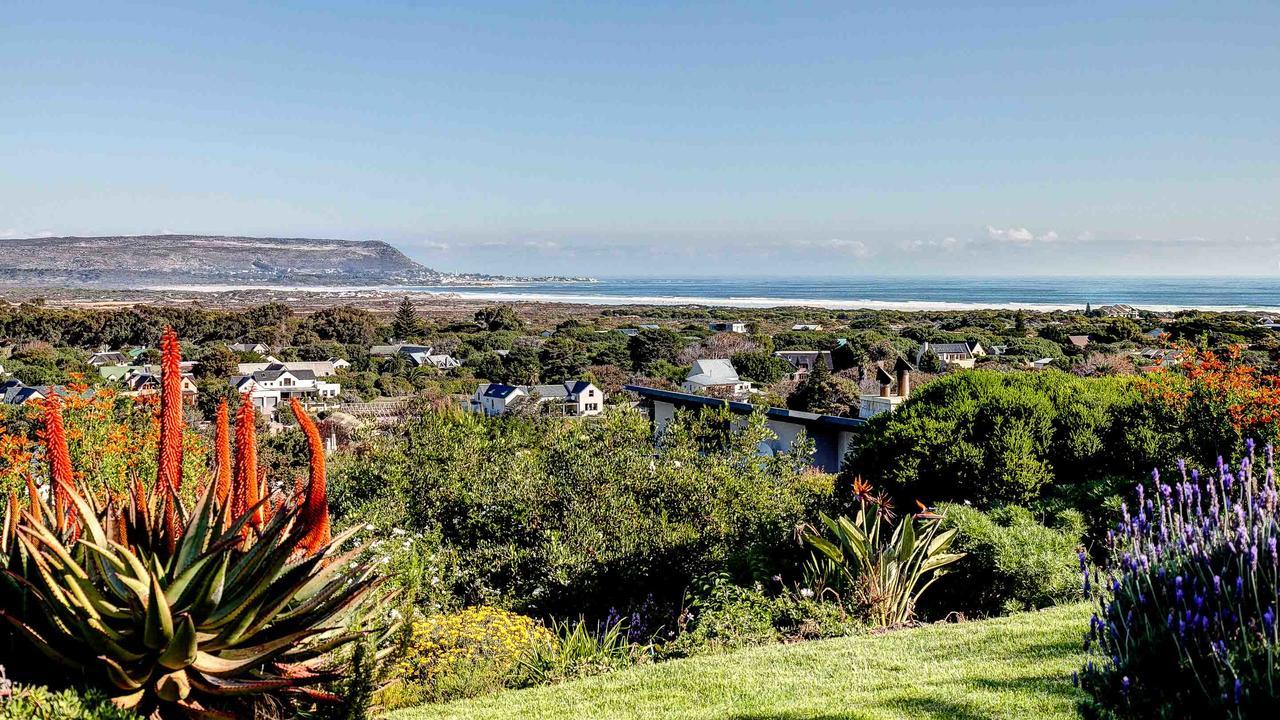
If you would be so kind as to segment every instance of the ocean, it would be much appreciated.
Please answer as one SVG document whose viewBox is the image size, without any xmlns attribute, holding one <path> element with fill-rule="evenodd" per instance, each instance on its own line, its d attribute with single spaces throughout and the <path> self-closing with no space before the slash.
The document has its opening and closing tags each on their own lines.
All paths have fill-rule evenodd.
<svg viewBox="0 0 1280 720">
<path fill-rule="evenodd" d="M 930 310 L 990 308 L 1071 309 L 1120 303 L 1156 311 L 1184 309 L 1280 311 L 1280 278 L 1172 277 L 1006 277 L 992 278 L 932 277 L 856 277 L 844 278 L 762 277 L 758 278 L 609 278 L 590 283 L 521 283 L 489 285 L 481 287 L 440 286 L 415 286 L 394 289 L 438 293 L 481 300 L 538 301 L 598 304 L 691 304 L 737 307 L 809 306 L 836 309 L 883 309 Z"/>
</svg>

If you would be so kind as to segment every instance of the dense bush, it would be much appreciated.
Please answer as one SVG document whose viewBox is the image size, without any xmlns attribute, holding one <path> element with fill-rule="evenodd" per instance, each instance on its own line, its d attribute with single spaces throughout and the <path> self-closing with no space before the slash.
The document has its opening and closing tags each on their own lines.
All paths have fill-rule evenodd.
<svg viewBox="0 0 1280 720">
<path fill-rule="evenodd" d="M 950 576 L 937 583 L 927 602 L 927 613 L 935 617 L 957 611 L 969 615 L 991 615 L 1039 608 L 1079 598 L 1081 593 L 1077 554 L 1082 540 L 1083 520 L 1075 511 L 1064 512 L 1051 527 L 1039 523 L 1029 510 L 1015 506 L 996 509 L 986 513 L 965 505 L 948 504 L 940 507 L 939 512 L 945 516 L 944 526 L 958 530 L 953 549 L 968 554 L 964 561 L 953 566 Z"/>
<path fill-rule="evenodd" d="M 15 686 L 9 689 L 7 697 L 0 691 L 0 720 L 138 720 L 138 716 L 129 711 L 119 708 L 104 696 L 92 690 L 81 692 L 69 689 L 55 692 L 40 686 Z"/>
<path fill-rule="evenodd" d="M 1011 373 L 978 370 L 949 374 L 926 385 L 895 413 L 873 417 L 846 459 L 848 475 L 859 475 L 890 492 L 901 505 L 909 506 L 913 500 L 971 502 L 980 507 L 1027 503 L 1082 509 L 1090 518 L 1105 518 L 1102 509 L 1140 469 L 1171 459 L 1182 444 L 1175 410 L 1146 395 L 1136 379 L 1119 377 L 1081 378 L 1059 372 Z"/>
<path fill-rule="evenodd" d="M 1215 474 L 1182 473 L 1167 484 L 1156 473 L 1150 486 L 1138 485 L 1132 512 L 1127 510 L 1109 538 L 1107 563 L 1084 578 L 1086 585 L 1097 592 L 1098 607 L 1086 636 L 1086 648 L 1093 652 L 1078 680 L 1090 698 L 1084 707 L 1088 717 L 1110 718 L 1271 717 L 1280 703 L 1277 613 L 1280 519 L 1270 446 L 1265 467 L 1255 470 L 1250 456 L 1237 468 L 1220 466 Z"/>
<path fill-rule="evenodd" d="M 673 610 L 690 578 L 722 569 L 745 581 L 766 577 L 793 560 L 800 550 L 790 537 L 795 526 L 831 501 L 833 478 L 807 471 L 811 444 L 768 458 L 759 457 L 758 444 L 774 439 L 759 416 L 738 428 L 726 412 L 676 416 L 656 443 L 648 420 L 641 412 L 617 411 L 587 422 L 561 418 L 483 418 L 457 413 L 425 413 L 404 423 L 399 436 L 372 439 L 333 468 L 330 496 L 336 514 L 348 521 L 424 532 L 439 540 L 443 552 L 465 558 L 452 577 L 442 577 L 466 604 L 492 604 L 542 615 L 602 617 L 611 606 L 628 611 L 653 594 L 658 604 Z"/>
</svg>

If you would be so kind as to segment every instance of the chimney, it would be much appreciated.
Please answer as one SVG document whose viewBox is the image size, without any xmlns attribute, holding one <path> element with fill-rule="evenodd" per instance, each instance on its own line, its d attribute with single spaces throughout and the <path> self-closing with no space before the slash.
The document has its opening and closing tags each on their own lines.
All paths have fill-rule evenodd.
<svg viewBox="0 0 1280 720">
<path fill-rule="evenodd" d="M 890 388 L 893 378 L 885 369 L 881 363 L 876 364 L 877 377 L 879 384 L 879 397 L 887 398 L 891 396 Z"/>
<path fill-rule="evenodd" d="M 910 369 L 906 362 L 899 361 L 896 369 L 897 373 L 898 395 L 905 398 L 910 395 Z"/>
</svg>

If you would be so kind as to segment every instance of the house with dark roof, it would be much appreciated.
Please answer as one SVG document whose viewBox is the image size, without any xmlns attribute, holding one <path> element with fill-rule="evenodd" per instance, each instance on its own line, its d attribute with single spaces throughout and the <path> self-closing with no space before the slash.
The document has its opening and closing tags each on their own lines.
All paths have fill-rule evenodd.
<svg viewBox="0 0 1280 720">
<path fill-rule="evenodd" d="M 758 444 L 758 450 L 763 457 L 790 451 L 799 439 L 808 439 L 814 442 L 813 465 L 826 472 L 833 473 L 838 472 L 856 434 L 861 432 L 866 423 L 865 419 L 825 415 L 781 408 L 759 406 L 744 402 L 728 401 L 708 396 L 641 386 L 629 385 L 624 388 L 640 396 L 642 405 L 649 413 L 656 435 L 660 436 L 677 412 L 682 410 L 698 412 L 702 408 L 725 408 L 742 418 L 755 412 L 763 412 L 768 427 L 776 437 Z"/>
<path fill-rule="evenodd" d="M 468 410 L 490 416 L 502 415 L 520 402 L 533 402 L 547 406 L 558 414 L 577 417 L 599 415 L 604 409 L 604 393 L 592 383 L 580 379 L 557 384 L 529 385 L 516 386 L 499 383 L 480 384 L 468 404 Z"/>
<path fill-rule="evenodd" d="M 0 399 L 4 404 L 15 405 L 22 405 L 33 400 L 45 399 L 52 391 L 48 386 L 39 387 L 29 386 L 16 379 L 9 379 L 0 384 Z"/>
<path fill-rule="evenodd" d="M 785 350 L 773 352 L 773 356 L 787 361 L 795 368 L 797 379 L 813 370 L 819 362 L 825 364 L 830 371 L 834 369 L 831 352 L 827 351 L 807 350 Z"/>
<path fill-rule="evenodd" d="M 980 342 L 973 342 L 939 343 L 924 342 L 917 353 L 915 364 L 919 366 L 923 357 L 932 351 L 941 361 L 944 369 L 953 367 L 966 368 L 974 368 L 977 358 L 987 354 Z"/>
<path fill-rule="evenodd" d="M 121 395 L 129 397 L 142 397 L 160 394 L 161 388 L 161 374 L 157 372 L 133 372 L 123 377 L 120 382 L 122 386 Z M 189 404 L 194 402 L 199 392 L 192 373 L 181 373 L 181 391 L 184 402 Z"/>
<path fill-rule="evenodd" d="M 389 357 L 402 356 L 414 367 L 433 367 L 440 370 L 450 370 L 461 366 L 460 362 L 448 354 L 435 352 L 434 347 L 401 343 L 390 345 L 375 345 L 370 348 L 369 355 L 375 357 Z"/>
</svg>

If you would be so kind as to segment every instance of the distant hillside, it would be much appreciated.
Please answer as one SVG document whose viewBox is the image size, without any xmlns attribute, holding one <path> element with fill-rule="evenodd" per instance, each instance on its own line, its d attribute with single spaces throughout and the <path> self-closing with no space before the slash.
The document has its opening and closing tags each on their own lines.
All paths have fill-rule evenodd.
<svg viewBox="0 0 1280 720">
<path fill-rule="evenodd" d="M 422 284 L 483 282 L 498 277 L 442 273 L 415 262 L 386 242 L 293 238 L 265 238 L 193 235 L 156 235 L 150 236 L 71 237 L 12 239 L 0 241 L 0 284 L 75 286 L 139 287 L 192 284 L 229 285 L 253 284 L 330 285 Z"/>
</svg>

